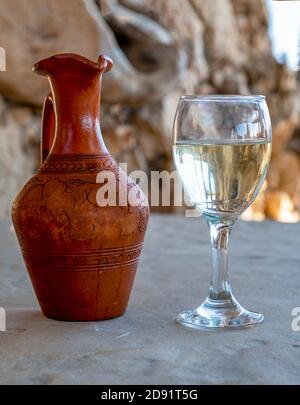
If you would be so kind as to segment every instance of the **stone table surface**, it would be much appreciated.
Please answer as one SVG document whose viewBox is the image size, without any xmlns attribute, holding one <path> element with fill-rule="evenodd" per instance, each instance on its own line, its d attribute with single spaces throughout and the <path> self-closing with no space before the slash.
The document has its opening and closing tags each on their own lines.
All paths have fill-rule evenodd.
<svg viewBox="0 0 300 405">
<path fill-rule="evenodd" d="M 232 233 L 230 256 L 231 281 L 236 296 L 246 308 L 264 312 L 265 324 L 256 328 L 236 331 L 201 331 L 185 328 L 175 323 L 174 319 L 180 310 L 194 308 L 205 298 L 208 291 L 210 256 L 207 226 L 201 218 L 192 218 L 152 215 L 143 254 L 127 313 L 123 317 L 108 321 L 86 323 L 62 322 L 47 319 L 41 314 L 25 269 L 9 219 L 0 222 L 0 304 L 7 312 L 7 332 L 0 332 L 0 384 L 218 384 L 300 384 L 300 332 L 293 332 L 291 311 L 295 307 L 300 307 L 300 224 L 256 223 L 238 222 Z"/>
</svg>

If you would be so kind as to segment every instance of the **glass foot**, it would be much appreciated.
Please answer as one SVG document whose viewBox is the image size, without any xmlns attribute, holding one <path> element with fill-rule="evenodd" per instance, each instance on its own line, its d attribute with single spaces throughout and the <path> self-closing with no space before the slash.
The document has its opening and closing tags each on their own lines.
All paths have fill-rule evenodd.
<svg viewBox="0 0 300 405">
<path fill-rule="evenodd" d="M 179 314 L 177 318 L 177 322 L 185 326 L 198 329 L 217 329 L 222 328 L 230 329 L 247 328 L 256 326 L 262 323 L 264 319 L 263 315 L 258 313 L 248 311 L 241 306 L 232 295 L 229 299 L 223 300 L 212 300 L 208 297 L 201 306 L 194 310 L 184 311 Z"/>
</svg>

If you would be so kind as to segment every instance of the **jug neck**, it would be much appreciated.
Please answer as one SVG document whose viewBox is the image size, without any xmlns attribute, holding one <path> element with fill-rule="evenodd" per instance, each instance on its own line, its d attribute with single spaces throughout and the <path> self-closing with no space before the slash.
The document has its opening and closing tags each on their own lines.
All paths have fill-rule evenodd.
<svg viewBox="0 0 300 405">
<path fill-rule="evenodd" d="M 33 70 L 38 74 L 49 77 L 53 100 L 52 107 L 55 111 L 55 133 L 53 136 L 46 136 L 47 139 L 54 139 L 50 154 L 106 154 L 108 153 L 102 137 L 100 126 L 100 98 L 102 74 L 109 71 L 113 65 L 112 59 L 105 55 L 100 55 L 96 62 L 91 61 L 82 56 L 74 54 L 58 54 L 44 59 L 34 65 Z M 47 125 L 49 114 L 45 114 L 43 125 L 46 133 L 50 131 L 50 123 Z"/>
<path fill-rule="evenodd" d="M 83 78 L 75 76 L 63 75 L 49 78 L 53 96 L 56 115 L 56 134 L 54 144 L 50 154 L 104 154 L 108 152 L 103 140 L 100 125 L 100 103 L 101 81 L 101 75 L 95 74 L 92 76 Z"/>
</svg>

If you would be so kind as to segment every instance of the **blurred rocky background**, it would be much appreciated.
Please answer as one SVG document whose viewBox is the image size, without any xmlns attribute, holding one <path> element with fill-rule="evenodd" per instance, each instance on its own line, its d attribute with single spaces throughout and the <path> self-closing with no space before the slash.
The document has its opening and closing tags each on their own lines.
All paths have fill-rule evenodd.
<svg viewBox="0 0 300 405">
<path fill-rule="evenodd" d="M 0 0 L 0 46 L 6 50 L 6 71 L 0 74 L 0 216 L 8 215 L 12 199 L 39 164 L 40 119 L 42 102 L 49 90 L 47 80 L 31 73 L 33 63 L 52 54 L 64 52 L 78 53 L 95 60 L 99 53 L 107 53 L 115 61 L 115 67 L 104 79 L 102 105 L 102 128 L 108 148 L 119 162 L 128 162 L 128 170 L 142 169 L 148 172 L 152 170 L 173 170 L 171 151 L 171 131 L 176 105 L 180 95 L 193 93 L 266 94 L 274 131 L 274 145 L 271 166 L 265 188 L 251 209 L 245 214 L 246 218 L 258 220 L 268 218 L 285 221 L 298 221 L 300 209 L 300 87 L 296 72 L 290 71 L 285 63 L 280 64 L 274 59 L 268 32 L 269 23 L 268 10 L 264 0 L 27 0 Z M 177 210 L 171 207 L 168 211 Z"/>
</svg>

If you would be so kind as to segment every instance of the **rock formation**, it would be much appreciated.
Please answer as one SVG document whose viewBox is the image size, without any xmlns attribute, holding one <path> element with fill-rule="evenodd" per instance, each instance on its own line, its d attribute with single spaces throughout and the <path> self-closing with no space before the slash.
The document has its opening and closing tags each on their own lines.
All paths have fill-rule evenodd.
<svg viewBox="0 0 300 405">
<path fill-rule="evenodd" d="M 276 208 L 269 203 L 283 193 L 289 200 L 293 214 L 298 211 L 298 184 L 300 177 L 296 141 L 292 142 L 296 151 L 288 151 L 299 118 L 299 90 L 297 86 L 296 75 L 273 59 L 268 31 L 268 13 L 264 0 L 103 0 L 33 0 L 26 2 L 19 0 L 0 0 L 0 46 L 6 49 L 7 70 L 0 73 L 0 163 L 2 178 L 0 185 L 0 215 L 6 215 L 9 210 L 11 199 L 38 163 L 39 119 L 41 103 L 48 90 L 47 81 L 32 74 L 31 67 L 36 61 L 51 54 L 66 52 L 80 53 L 94 60 L 100 52 L 109 54 L 115 62 L 115 67 L 104 80 L 102 118 L 102 127 L 109 149 L 118 160 L 128 162 L 129 171 L 140 168 L 146 171 L 172 169 L 171 134 L 174 113 L 179 96 L 184 93 L 265 94 L 270 108 L 274 130 L 274 140 L 279 149 L 274 155 L 267 187 L 260 203 L 253 207 L 249 217 L 257 216 L 257 209 L 263 217 L 268 216 L 276 219 Z M 285 164 L 275 156 L 284 156 L 285 162 L 294 166 L 296 183 L 292 185 L 286 179 Z"/>
</svg>

